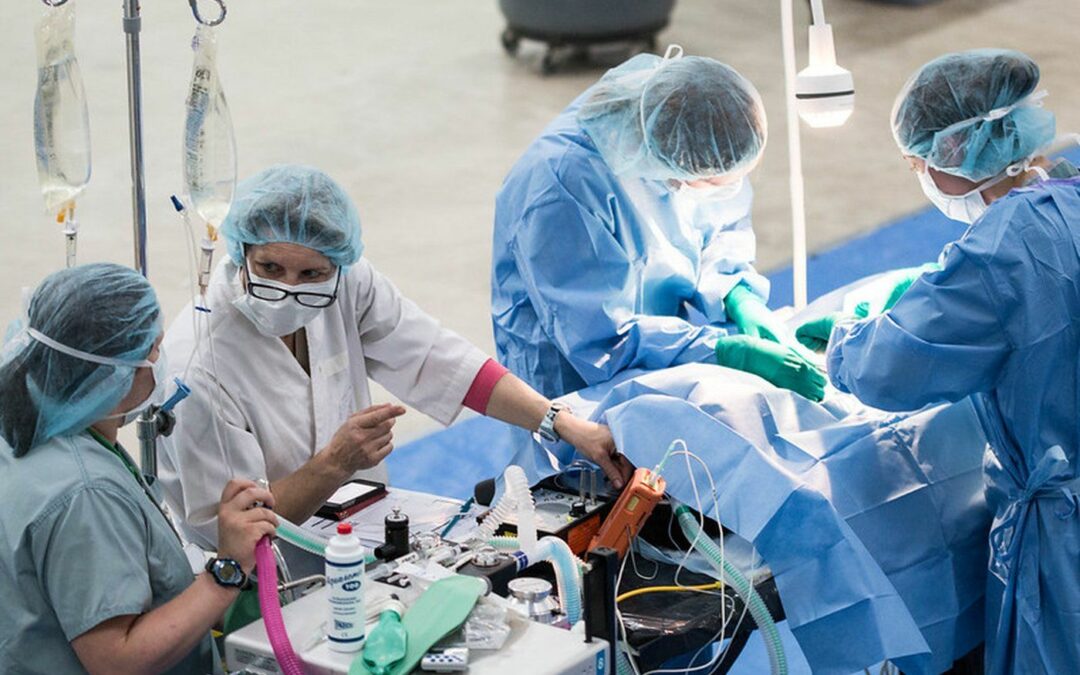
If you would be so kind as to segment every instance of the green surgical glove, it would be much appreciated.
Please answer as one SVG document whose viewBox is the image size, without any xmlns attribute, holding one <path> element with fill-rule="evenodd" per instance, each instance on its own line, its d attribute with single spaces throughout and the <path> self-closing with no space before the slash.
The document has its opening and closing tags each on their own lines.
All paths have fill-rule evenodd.
<svg viewBox="0 0 1080 675">
<path fill-rule="evenodd" d="M 789 335 L 783 323 L 777 320 L 761 298 L 756 295 L 746 286 L 738 283 L 728 294 L 725 299 L 725 311 L 730 319 L 736 324 L 742 334 L 781 343 L 784 335 Z"/>
<path fill-rule="evenodd" d="M 829 313 L 817 319 L 812 319 L 800 325 L 795 334 L 798 341 L 812 351 L 820 353 L 826 351 L 833 328 L 838 321 L 848 318 L 842 313 Z"/>
<path fill-rule="evenodd" d="M 854 316 L 861 319 L 879 315 L 892 308 L 916 280 L 923 274 L 940 270 L 941 266 L 935 263 L 930 263 L 918 267 L 906 268 L 895 270 L 884 275 L 879 279 L 871 283 L 865 288 L 854 292 L 861 301 L 854 306 Z"/>
<path fill-rule="evenodd" d="M 798 354 L 796 350 L 767 340 L 746 335 L 720 337 L 715 348 L 717 361 L 720 365 L 755 374 L 778 387 L 792 390 L 813 401 L 821 401 L 824 397 L 825 377 L 818 368 Z"/>
</svg>

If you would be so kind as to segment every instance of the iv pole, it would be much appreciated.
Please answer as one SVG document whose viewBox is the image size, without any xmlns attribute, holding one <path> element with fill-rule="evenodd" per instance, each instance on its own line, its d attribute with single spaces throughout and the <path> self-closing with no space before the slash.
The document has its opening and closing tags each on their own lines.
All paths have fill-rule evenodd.
<svg viewBox="0 0 1080 675">
<path fill-rule="evenodd" d="M 141 58 L 139 34 L 141 30 L 141 21 L 139 0 L 124 0 L 123 28 L 126 35 L 126 53 L 131 172 L 132 178 L 132 200 L 134 247 L 134 266 L 144 276 L 148 276 L 146 249 L 147 228 L 146 223 L 145 170 L 143 155 Z M 147 471 L 147 458 L 143 457 L 143 470 L 156 475 L 156 458 L 150 460 L 154 471 Z"/>
</svg>

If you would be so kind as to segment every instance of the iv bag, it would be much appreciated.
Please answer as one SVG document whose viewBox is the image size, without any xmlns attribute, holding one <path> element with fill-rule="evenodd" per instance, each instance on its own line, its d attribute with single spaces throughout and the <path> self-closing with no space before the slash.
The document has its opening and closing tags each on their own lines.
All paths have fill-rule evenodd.
<svg viewBox="0 0 1080 675">
<path fill-rule="evenodd" d="M 229 209 L 236 182 L 236 152 L 235 139 L 229 111 L 216 66 L 216 40 L 213 28 L 199 24 L 193 41 L 194 61 L 186 112 L 183 157 L 183 170 L 185 185 L 193 207 L 210 227 L 219 227 Z"/>
<path fill-rule="evenodd" d="M 47 211 L 54 213 L 80 193 L 89 181 L 91 170 L 89 116 L 81 74 L 74 50 L 75 15 L 72 2 L 57 8 L 49 8 L 36 27 L 38 81 L 34 104 L 34 128 L 35 150 L 39 180 Z"/>
</svg>

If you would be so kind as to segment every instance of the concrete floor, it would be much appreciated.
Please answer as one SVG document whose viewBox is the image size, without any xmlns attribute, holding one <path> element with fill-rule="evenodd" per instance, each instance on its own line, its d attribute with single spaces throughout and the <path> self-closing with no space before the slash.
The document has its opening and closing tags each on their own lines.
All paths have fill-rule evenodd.
<svg viewBox="0 0 1080 675">
<path fill-rule="evenodd" d="M 220 66 L 236 129 L 241 177 L 275 162 L 305 162 L 324 168 L 348 189 L 361 209 L 368 257 L 413 299 L 485 349 L 492 349 L 489 313 L 490 234 L 494 196 L 506 171 L 543 126 L 604 70 L 579 66 L 549 78 L 537 74 L 541 48 L 526 42 L 518 59 L 507 58 L 497 40 L 504 23 L 494 0 L 389 3 L 366 0 L 262 0 L 257 3 L 230 2 L 230 13 L 220 32 Z M 840 61 L 856 75 L 857 109 L 849 124 L 840 130 L 803 131 L 811 251 L 821 250 L 925 204 L 920 191 L 895 151 L 887 120 L 894 96 L 913 69 L 941 52 L 987 45 L 1022 49 L 1039 61 L 1061 132 L 1080 129 L 1080 85 L 1076 84 L 1075 27 L 1080 24 L 1080 3 L 1060 0 L 947 0 L 922 8 L 888 6 L 861 0 L 828 0 L 825 10 L 834 26 Z M 35 82 L 33 26 L 42 8 L 36 1 L 0 2 L 0 173 L 0 321 L 7 322 L 18 313 L 20 292 L 63 264 L 63 237 L 42 211 L 34 163 L 31 116 Z M 660 43 L 677 42 L 690 54 L 708 55 L 730 63 L 758 85 L 770 116 L 771 142 L 754 180 L 758 196 L 754 211 L 761 268 L 766 271 L 790 263 L 789 210 L 778 3 L 761 0 L 680 0 Z M 144 2 L 144 97 L 151 278 L 170 318 L 185 304 L 188 281 L 182 232 L 167 196 L 181 189 L 180 150 L 184 98 L 190 74 L 192 19 L 185 1 Z M 80 261 L 132 262 L 132 248 L 124 54 L 119 3 L 80 2 L 77 47 L 90 103 L 94 164 L 93 179 L 79 203 Z M 400 441 L 428 431 L 437 425 L 414 412 L 398 425 Z M 797 3 L 799 25 L 807 23 L 804 3 Z"/>
</svg>

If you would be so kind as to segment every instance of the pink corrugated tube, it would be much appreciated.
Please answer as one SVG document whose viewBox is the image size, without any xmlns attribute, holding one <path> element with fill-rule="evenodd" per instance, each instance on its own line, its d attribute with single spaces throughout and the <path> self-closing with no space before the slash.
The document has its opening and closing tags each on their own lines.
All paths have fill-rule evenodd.
<svg viewBox="0 0 1080 675">
<path fill-rule="evenodd" d="M 295 652 L 286 631 L 277 592 L 277 571 L 275 557 L 270 544 L 270 538 L 266 535 L 257 544 L 255 550 L 257 570 L 260 581 L 258 585 L 258 592 L 260 608 L 266 629 L 267 635 L 277 661 L 285 675 L 305 675 L 301 660 Z"/>
</svg>

